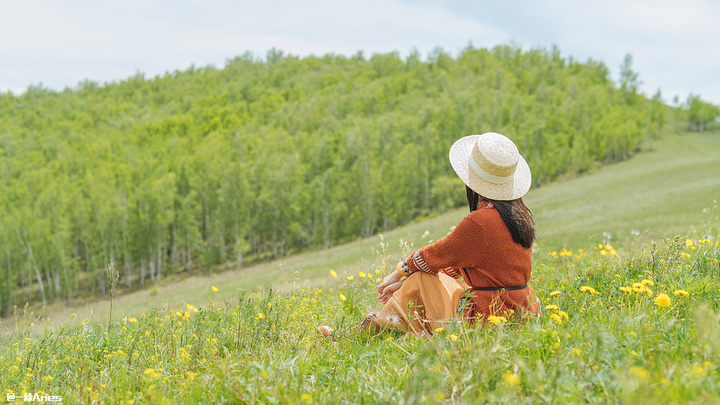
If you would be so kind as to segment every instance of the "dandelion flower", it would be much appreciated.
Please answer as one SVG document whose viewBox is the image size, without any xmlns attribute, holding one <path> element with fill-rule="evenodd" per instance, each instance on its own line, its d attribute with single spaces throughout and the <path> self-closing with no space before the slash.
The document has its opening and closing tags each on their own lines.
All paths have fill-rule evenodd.
<svg viewBox="0 0 720 405">
<path fill-rule="evenodd" d="M 552 292 L 548 295 L 552 296 L 556 296 L 561 294 L 561 292 L 562 291 L 556 290 Z"/>
<path fill-rule="evenodd" d="M 693 366 L 691 369 L 694 374 L 701 375 L 705 375 L 706 373 L 706 372 L 705 368 L 695 365 L 697 366 Z"/>
<path fill-rule="evenodd" d="M 439 327 L 435 329 L 434 331 L 435 333 L 439 333 L 445 330 L 444 329 L 443 327 Z"/>
<path fill-rule="evenodd" d="M 217 292 L 219 291 L 217 287 L 213 286 L 211 286 L 212 293 L 213 292 Z"/>
<path fill-rule="evenodd" d="M 632 366 L 629 371 L 639 379 L 642 380 L 647 380 L 649 377 L 649 372 L 643 368 L 636 366 Z"/>
<path fill-rule="evenodd" d="M 163 376 L 162 375 L 160 372 L 159 372 L 151 368 L 147 368 L 144 372 L 144 374 L 149 376 L 150 378 L 157 379 Z"/>
<path fill-rule="evenodd" d="M 450 340 L 455 341 L 459 340 L 458 339 L 458 336 L 454 334 L 449 334 L 447 338 Z"/>
<path fill-rule="evenodd" d="M 550 318 L 556 322 L 558 324 L 562 324 L 562 320 L 560 316 L 558 314 L 554 313 L 550 315 Z"/>
<path fill-rule="evenodd" d="M 682 296 L 684 297 L 689 295 L 689 293 L 687 291 L 683 290 L 676 290 L 674 293 L 675 296 Z"/>
<path fill-rule="evenodd" d="M 128 322 L 132 323 L 136 323 L 139 321 L 134 317 L 130 317 L 129 319 L 128 317 Z"/>
<path fill-rule="evenodd" d="M 494 324 L 498 324 L 507 322 L 507 318 L 502 316 L 497 316 L 489 315 L 487 319 L 488 321 Z"/>
<path fill-rule="evenodd" d="M 368 278 L 373 278 L 373 274 L 369 273 L 367 275 Z"/>
<path fill-rule="evenodd" d="M 340 293 L 339 296 L 342 301 L 345 301 L 346 300 L 346 296 L 344 294 Z"/>
<path fill-rule="evenodd" d="M 660 307 L 666 307 L 670 305 L 671 303 L 671 299 L 668 295 L 663 293 L 658 295 L 655 300 L 655 304 Z"/>
<path fill-rule="evenodd" d="M 52 381 L 55 379 L 51 376 L 47 375 L 42 378 L 46 381 Z"/>
<path fill-rule="evenodd" d="M 521 380 L 521 378 L 516 374 L 510 371 L 508 371 L 503 375 L 503 379 L 505 383 L 511 386 L 516 386 L 520 384 Z"/>
<path fill-rule="evenodd" d="M 301 401 L 302 401 L 305 403 L 309 404 L 313 403 L 313 399 L 311 395 L 309 393 L 305 393 L 300 396 Z"/>
<path fill-rule="evenodd" d="M 365 273 L 361 271 L 360 271 L 358 275 L 361 279 L 362 278 L 366 277 L 366 273 Z"/>
<path fill-rule="evenodd" d="M 547 310 L 557 310 L 560 308 L 556 305 L 550 304 L 551 305 L 546 305 L 545 308 Z"/>
<path fill-rule="evenodd" d="M 596 290 L 591 287 L 587 286 L 581 286 L 580 289 L 581 292 L 587 292 L 591 294 L 597 294 Z"/>
<path fill-rule="evenodd" d="M 583 352 L 582 351 L 580 348 L 574 348 L 572 352 L 573 354 L 577 356 L 581 356 Z"/>
<path fill-rule="evenodd" d="M 647 279 L 644 279 L 640 282 L 644 285 L 653 286 L 654 284 L 655 283 L 651 280 Z"/>
<path fill-rule="evenodd" d="M 331 269 L 330 271 L 330 275 L 333 277 L 337 277 L 337 273 L 335 271 Z"/>
<path fill-rule="evenodd" d="M 569 321 L 569 319 L 568 314 L 564 311 L 558 311 L 558 315 L 562 318 L 563 318 L 567 321 Z"/>
<path fill-rule="evenodd" d="M 354 275 L 348 275 L 346 276 L 347 280 L 352 280 L 354 279 Z"/>
<path fill-rule="evenodd" d="M 257 318 L 259 319 L 263 319 L 265 316 L 262 312 L 260 313 L 258 313 Z"/>
<path fill-rule="evenodd" d="M 78 316 L 77 315 L 76 313 L 72 313 L 72 317 L 74 318 Z"/>
<path fill-rule="evenodd" d="M 198 309 L 192 305 L 191 304 L 187 304 L 186 306 L 188 310 L 190 310 L 197 313 L 198 311 Z"/>
</svg>

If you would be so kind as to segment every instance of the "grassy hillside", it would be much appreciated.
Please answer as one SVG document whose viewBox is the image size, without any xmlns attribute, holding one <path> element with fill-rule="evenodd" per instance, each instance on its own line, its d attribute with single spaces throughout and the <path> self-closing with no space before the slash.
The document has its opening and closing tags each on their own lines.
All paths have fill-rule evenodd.
<svg viewBox="0 0 720 405">
<path fill-rule="evenodd" d="M 663 128 L 670 108 L 662 105 L 659 92 L 650 100 L 635 92 L 631 73 L 616 85 L 604 64 L 591 60 L 581 62 L 563 58 L 558 50 L 522 50 L 508 45 L 480 50 L 470 46 L 455 57 L 436 51 L 424 62 L 416 52 L 403 59 L 396 54 L 346 57 L 339 55 L 300 58 L 273 51 L 262 61 L 247 55 L 230 60 L 223 69 L 195 68 L 147 79 L 141 75 L 101 86 L 85 81 L 77 89 L 58 92 L 33 87 L 21 96 L 0 93 L 0 245 L 0 316 L 6 316 L 16 303 L 48 303 L 106 295 L 104 268 L 112 261 L 121 272 L 119 284 L 129 290 L 232 260 L 260 261 L 306 250 L 333 246 L 391 229 L 456 205 L 462 194 L 451 194 L 453 177 L 446 162 L 447 147 L 461 135 L 497 131 L 512 139 L 529 162 L 536 184 L 544 184 L 564 174 L 581 172 L 596 164 L 623 160 Z"/>
<path fill-rule="evenodd" d="M 59 395 L 68 403 L 310 403 L 716 403 L 720 395 L 720 223 L 717 204 L 720 136 L 679 134 L 653 144 L 653 150 L 627 162 L 533 191 L 527 201 L 535 209 L 542 238 L 537 245 L 532 283 L 544 309 L 540 316 L 520 323 L 500 319 L 483 327 L 452 319 L 437 329 L 432 337 L 420 338 L 389 332 L 376 335 L 353 335 L 346 330 L 377 304 L 372 288 L 400 255 L 399 240 L 404 237 L 417 245 L 442 236 L 465 212 L 459 210 L 385 234 L 386 252 L 371 253 L 380 244 L 378 237 L 270 263 L 160 287 L 156 294 L 136 293 L 116 299 L 113 319 L 129 316 L 108 326 L 103 320 L 108 308 L 102 305 L 76 309 L 76 314 L 55 314 L 42 334 L 29 329 L 0 338 L 0 384 L 7 394 Z M 317 324 L 333 324 L 339 332 L 339 341 L 326 340 L 314 332 Z M 277 287 L 275 292 L 260 289 L 262 285 Z"/>
<path fill-rule="evenodd" d="M 670 133 L 662 139 L 647 145 L 648 150 L 627 161 L 604 167 L 598 171 L 531 190 L 525 200 L 535 214 L 539 237 L 536 247 L 536 261 L 550 252 L 562 249 L 585 249 L 607 241 L 619 247 L 629 247 L 652 240 L 702 232 L 703 210 L 720 198 L 720 136 L 716 134 Z M 231 270 L 205 276 L 199 275 L 177 282 L 169 280 L 159 286 L 117 297 L 114 301 L 114 317 L 136 316 L 153 308 L 181 306 L 189 302 L 207 302 L 211 286 L 224 287 L 212 297 L 217 301 L 234 299 L 239 291 L 260 291 L 265 288 L 286 291 L 296 286 L 323 285 L 331 281 L 326 276 L 331 268 L 339 274 L 356 274 L 375 265 L 382 249 L 380 237 L 375 236 L 329 249 L 309 252 L 270 262 L 247 267 L 239 271 Z M 391 265 L 402 258 L 400 240 L 408 244 L 405 254 L 443 236 L 468 212 L 464 207 L 396 229 L 383 235 L 385 256 Z M 72 312 L 90 320 L 106 322 L 110 303 L 106 299 L 67 307 L 60 305 L 52 306 L 43 311 L 35 309 L 24 314 L 21 307 L 16 312 L 23 323 L 34 322 L 38 325 L 64 324 Z M 457 179 L 457 192 L 462 193 L 462 183 Z M 610 233 L 610 239 L 603 236 L 603 232 Z M 632 235 L 633 230 L 640 232 L 639 236 Z M 6 322 L 12 326 L 13 318 Z"/>
</svg>

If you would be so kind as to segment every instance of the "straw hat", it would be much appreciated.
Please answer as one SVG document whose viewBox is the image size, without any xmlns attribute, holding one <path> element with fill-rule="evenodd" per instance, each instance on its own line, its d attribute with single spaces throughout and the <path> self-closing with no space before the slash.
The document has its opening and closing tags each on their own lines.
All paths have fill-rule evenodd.
<svg viewBox="0 0 720 405">
<path fill-rule="evenodd" d="M 513 200 L 521 197 L 527 193 L 531 184 L 531 175 L 529 167 L 512 141 L 503 135 L 491 132 L 480 135 L 470 135 L 457 140 L 450 149 L 449 158 L 453 169 L 465 184 L 480 195 L 493 200 Z"/>
</svg>

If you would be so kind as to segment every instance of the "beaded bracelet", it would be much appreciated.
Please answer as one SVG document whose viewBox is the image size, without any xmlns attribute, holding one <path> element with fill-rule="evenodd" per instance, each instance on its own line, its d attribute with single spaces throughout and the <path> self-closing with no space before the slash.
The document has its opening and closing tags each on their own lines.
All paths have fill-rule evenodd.
<svg viewBox="0 0 720 405">
<path fill-rule="evenodd" d="M 404 261 L 402 266 L 402 270 L 405 274 L 407 276 L 411 275 L 412 272 L 411 271 L 407 263 L 407 259 L 406 261 Z"/>
</svg>

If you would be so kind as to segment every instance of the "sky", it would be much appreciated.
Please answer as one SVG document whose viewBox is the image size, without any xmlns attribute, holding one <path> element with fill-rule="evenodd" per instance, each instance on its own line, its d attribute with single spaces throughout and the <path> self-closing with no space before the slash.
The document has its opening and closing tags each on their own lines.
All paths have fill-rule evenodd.
<svg viewBox="0 0 720 405">
<path fill-rule="evenodd" d="M 583 62 L 590 58 L 604 63 L 610 70 L 612 79 L 617 81 L 621 64 L 626 53 L 633 56 L 632 67 L 642 82 L 640 90 L 648 96 L 660 89 L 665 102 L 672 104 L 676 95 L 682 103 L 692 93 L 720 106 L 720 1 L 714 0 L 518 0 L 514 1 L 454 0 L 435 1 L 411 0 L 303 0 L 289 1 L 267 0 L 63 0 L 0 0 L 0 91 L 20 94 L 32 85 L 58 90 L 76 87 L 81 81 L 90 80 L 100 83 L 117 82 L 141 72 L 148 78 L 178 70 L 209 65 L 222 68 L 227 60 L 248 52 L 261 59 L 272 48 L 297 56 L 333 54 L 353 55 L 361 51 L 367 56 L 377 53 L 397 52 L 403 57 L 415 50 L 425 57 L 438 46 L 455 56 L 470 43 L 477 48 L 491 48 L 497 45 L 512 44 L 527 49 L 551 49 L 555 44 L 563 56 Z"/>
</svg>

